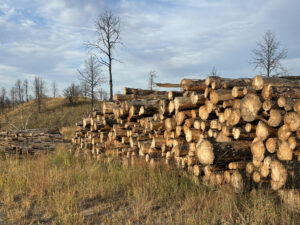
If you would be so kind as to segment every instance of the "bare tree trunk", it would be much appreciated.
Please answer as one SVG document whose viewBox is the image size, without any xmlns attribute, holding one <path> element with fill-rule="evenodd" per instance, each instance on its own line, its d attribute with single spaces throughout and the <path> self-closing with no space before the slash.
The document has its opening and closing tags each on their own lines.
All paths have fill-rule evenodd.
<svg viewBox="0 0 300 225">
<path fill-rule="evenodd" d="M 113 99 L 113 88 L 112 73 L 112 61 L 110 56 L 109 58 L 109 74 L 110 78 L 109 82 L 110 86 L 110 101 L 114 100 Z M 110 50 L 109 51 L 110 53 Z"/>
<path fill-rule="evenodd" d="M 38 99 L 38 113 L 41 113 L 41 105 L 40 96 Z"/>
<path fill-rule="evenodd" d="M 94 105 L 94 85 L 92 85 L 91 90 L 92 88 L 91 93 L 91 113 L 93 111 Z"/>
</svg>

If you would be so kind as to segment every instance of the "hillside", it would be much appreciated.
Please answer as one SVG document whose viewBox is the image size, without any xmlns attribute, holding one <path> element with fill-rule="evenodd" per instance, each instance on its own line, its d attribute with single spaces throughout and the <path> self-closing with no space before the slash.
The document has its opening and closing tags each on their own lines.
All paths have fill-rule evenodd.
<svg viewBox="0 0 300 225">
<path fill-rule="evenodd" d="M 90 100 L 85 98 L 80 98 L 74 105 L 70 105 L 65 98 L 59 97 L 61 98 L 49 98 L 44 100 L 42 106 L 42 112 L 38 114 L 36 104 L 34 100 L 22 104 L 17 106 L 14 110 L 9 112 L 5 114 L 0 114 L 0 130 L 18 129 L 25 128 L 29 129 L 36 128 L 55 128 L 53 127 L 61 128 L 67 126 L 73 126 L 75 122 L 82 119 L 82 117 L 86 116 L 90 110 Z M 97 108 L 97 105 L 101 103 L 99 102 L 95 104 Z"/>
</svg>

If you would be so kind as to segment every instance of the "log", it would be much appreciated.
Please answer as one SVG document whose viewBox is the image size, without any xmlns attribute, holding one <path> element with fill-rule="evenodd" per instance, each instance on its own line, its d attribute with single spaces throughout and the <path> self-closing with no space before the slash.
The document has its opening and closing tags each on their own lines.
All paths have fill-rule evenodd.
<svg viewBox="0 0 300 225">
<path fill-rule="evenodd" d="M 263 110 L 267 112 L 268 111 L 273 107 L 273 109 L 275 104 L 270 100 L 265 100 L 262 105 Z"/>
<path fill-rule="evenodd" d="M 235 140 L 239 140 L 237 139 L 244 140 L 253 140 L 255 138 L 256 134 L 254 133 L 247 133 L 243 132 L 240 128 L 236 127 L 233 127 L 232 131 L 232 135 Z"/>
<path fill-rule="evenodd" d="M 300 97 L 300 90 L 299 86 L 297 87 L 292 87 L 288 86 L 290 87 L 272 87 L 272 97 L 275 98 L 284 97 L 288 99 L 299 99 Z"/>
<path fill-rule="evenodd" d="M 228 118 L 227 119 L 227 124 L 230 126 L 234 126 L 238 124 L 240 122 L 241 114 L 240 110 L 236 109 L 232 110 Z"/>
<path fill-rule="evenodd" d="M 232 88 L 232 94 L 233 98 L 239 98 L 244 97 L 247 93 L 247 89 L 246 89 L 243 87 L 238 87 L 236 86 Z"/>
<path fill-rule="evenodd" d="M 293 81 L 286 79 L 282 78 L 278 78 L 272 77 L 273 78 L 264 77 L 260 75 L 258 75 L 254 77 L 252 83 L 252 87 L 256 90 L 262 90 L 264 86 L 265 85 L 269 84 L 274 87 L 292 87 L 296 88 L 299 87 L 299 82 L 297 81 Z"/>
<path fill-rule="evenodd" d="M 198 142 L 201 138 L 203 134 L 197 129 L 189 128 L 187 129 L 186 129 L 184 133 L 185 133 L 185 138 L 188 143 L 194 141 Z"/>
<path fill-rule="evenodd" d="M 168 99 L 171 100 L 172 100 L 176 97 L 182 97 L 183 95 L 183 93 L 182 92 L 174 91 L 169 91 L 168 94 Z"/>
<path fill-rule="evenodd" d="M 167 131 L 171 131 L 176 129 L 176 120 L 173 118 L 167 118 L 165 121 L 165 127 Z"/>
<path fill-rule="evenodd" d="M 160 87 L 171 88 L 181 87 L 181 84 L 166 83 L 156 83 L 156 86 Z"/>
<path fill-rule="evenodd" d="M 298 143 L 295 137 L 289 137 L 288 140 L 289 147 L 293 150 L 299 147 L 300 145 L 299 141 Z"/>
<path fill-rule="evenodd" d="M 283 141 L 284 141 L 288 140 L 289 136 L 290 138 L 291 132 L 288 126 L 284 124 L 284 125 L 281 126 L 278 130 L 278 138 Z"/>
<path fill-rule="evenodd" d="M 131 88 L 125 87 L 123 90 L 123 95 L 128 95 L 132 94 L 137 95 L 148 95 L 152 94 L 161 95 L 167 94 L 169 92 L 164 91 L 148 90 L 136 88 Z"/>
<path fill-rule="evenodd" d="M 152 116 L 156 113 L 158 112 L 158 106 L 156 105 L 152 105 L 150 106 L 141 106 L 139 112 L 139 116 Z"/>
<path fill-rule="evenodd" d="M 199 119 L 195 119 L 193 125 L 194 128 L 200 130 L 201 128 L 201 120 Z M 204 129 L 205 131 L 205 128 Z"/>
<path fill-rule="evenodd" d="M 188 155 L 189 149 L 189 145 L 186 143 L 182 145 L 177 145 L 172 148 L 172 152 L 174 152 L 174 155 L 177 157 L 182 157 Z"/>
<path fill-rule="evenodd" d="M 228 163 L 236 161 L 241 161 L 250 160 L 252 156 L 250 149 L 251 145 L 251 141 L 246 141 L 242 140 L 244 141 L 234 141 L 230 142 L 218 143 L 212 141 L 213 145 L 213 149 L 215 157 L 214 165 L 223 167 L 227 165 Z"/>
<path fill-rule="evenodd" d="M 249 133 L 253 131 L 256 131 L 256 126 L 254 126 L 250 123 L 246 123 L 245 128 L 244 128 L 247 133 Z"/>
<path fill-rule="evenodd" d="M 102 104 L 103 107 L 102 112 L 103 110 L 103 114 L 113 114 L 113 110 L 116 106 L 117 105 L 113 102 L 103 102 L 103 106 Z"/>
<path fill-rule="evenodd" d="M 165 138 L 163 137 L 154 137 L 153 139 L 152 137 L 151 148 L 161 148 L 163 144 L 164 146 L 165 142 Z"/>
<path fill-rule="evenodd" d="M 277 160 L 273 160 L 271 163 L 270 167 L 271 169 L 271 179 L 272 177 L 271 184 L 271 188 L 274 190 L 278 190 L 284 186 L 286 182 L 287 178 L 287 171 L 285 167 L 278 161 Z"/>
<path fill-rule="evenodd" d="M 150 130 L 155 131 L 153 130 L 157 131 L 160 131 L 165 129 L 165 122 L 163 121 L 150 121 Z"/>
<path fill-rule="evenodd" d="M 266 150 L 267 148 L 268 152 L 273 153 L 275 153 L 278 148 L 278 143 L 279 145 L 278 138 L 268 138 L 265 144 L 266 146 Z"/>
<path fill-rule="evenodd" d="M 230 90 L 214 90 L 210 92 L 209 98 L 211 103 L 214 104 L 218 104 L 220 102 L 222 103 L 224 101 L 232 100 L 235 98 L 232 95 L 232 91 Z"/>
<path fill-rule="evenodd" d="M 268 125 L 272 127 L 277 127 L 281 124 L 282 118 L 281 114 L 279 110 L 271 109 L 270 112 L 270 116 L 267 122 Z"/>
<path fill-rule="evenodd" d="M 196 112 L 195 110 L 187 110 L 183 111 L 180 111 L 176 113 L 175 118 L 177 125 L 182 125 L 184 121 L 188 118 L 195 118 L 197 113 Z"/>
<path fill-rule="evenodd" d="M 200 118 L 203 120 L 207 120 L 209 116 L 210 113 L 209 110 L 208 110 L 206 105 L 202 105 L 204 106 L 200 106 L 199 111 L 198 113 Z"/>
<path fill-rule="evenodd" d="M 298 113 L 299 116 L 300 114 L 300 100 L 296 100 L 293 107 L 294 111 Z"/>
<path fill-rule="evenodd" d="M 234 100 L 226 100 L 228 101 L 223 101 L 222 106 L 225 110 L 225 108 L 233 107 L 234 103 Z"/>
<path fill-rule="evenodd" d="M 170 115 L 175 112 L 175 105 L 174 101 L 170 101 L 168 106 L 168 110 L 169 114 Z"/>
<path fill-rule="evenodd" d="M 292 160 L 293 155 L 293 151 L 290 147 L 288 142 L 286 141 L 280 141 L 278 150 L 277 151 L 277 158 L 280 160 Z"/>
<path fill-rule="evenodd" d="M 175 135 L 177 137 L 181 137 L 185 134 L 183 132 L 182 126 L 176 126 Z"/>
<path fill-rule="evenodd" d="M 258 96 L 254 94 L 247 94 L 241 101 L 241 106 L 240 104 L 241 110 L 241 117 L 242 117 L 244 121 L 249 122 L 254 121 L 257 115 L 257 114 L 261 108 L 261 102 Z"/>
<path fill-rule="evenodd" d="M 245 87 L 250 85 L 252 81 L 251 79 L 245 78 L 235 79 L 227 78 L 223 78 L 215 76 L 210 76 L 206 78 L 205 82 L 206 86 L 210 86 L 214 87 L 213 89 L 221 88 L 225 88 L 230 89 L 234 87 L 235 86 Z"/>
<path fill-rule="evenodd" d="M 190 98 L 191 97 L 176 97 L 174 100 L 174 104 L 176 112 L 183 110 L 191 109 L 195 109 L 197 106 L 198 105 L 194 104 L 193 103 Z"/>
<path fill-rule="evenodd" d="M 297 130 L 300 126 L 300 119 L 299 115 L 295 112 L 291 112 L 287 113 L 284 117 L 284 123 L 288 128 L 289 130 L 293 132 Z"/>
<path fill-rule="evenodd" d="M 199 106 L 200 105 L 201 105 L 205 103 L 205 99 L 206 99 L 204 95 L 202 94 L 194 94 L 190 96 L 192 104 L 195 105 Z"/>
<path fill-rule="evenodd" d="M 267 85 L 263 85 L 265 86 L 263 87 L 261 95 L 264 100 L 271 100 L 273 96 L 273 88 L 271 84 L 265 84 Z"/>
<path fill-rule="evenodd" d="M 233 140 L 231 138 L 226 135 L 222 132 L 221 132 L 217 135 L 216 140 L 216 142 L 221 143 L 230 142 Z"/>
<path fill-rule="evenodd" d="M 255 140 L 257 141 L 253 141 L 251 145 L 251 151 L 253 155 L 253 158 L 256 160 L 261 162 L 264 158 L 265 148 L 264 143 L 260 140 Z"/>
<path fill-rule="evenodd" d="M 193 124 L 195 119 L 193 118 L 190 118 L 186 119 L 184 123 L 184 127 L 190 128 Z"/>
<path fill-rule="evenodd" d="M 138 100 L 153 100 L 168 99 L 168 94 L 167 92 L 164 94 L 157 94 L 141 95 L 131 94 L 127 95 L 117 94 L 114 95 L 114 100 L 117 101 L 121 101 Z"/>
<path fill-rule="evenodd" d="M 196 150 L 196 154 L 200 163 L 203 165 L 208 165 L 213 164 L 215 156 L 214 157 L 213 147 L 211 143 L 207 140 L 201 140 L 197 143 Z"/>
<path fill-rule="evenodd" d="M 257 126 L 256 129 L 256 135 L 260 140 L 264 140 L 268 138 L 270 136 L 276 136 L 277 132 L 277 130 L 273 128 L 270 127 L 263 122 L 261 121 L 259 121 Z"/>
<path fill-rule="evenodd" d="M 291 106 L 291 102 L 284 97 L 282 96 L 280 96 L 277 101 L 277 104 L 280 108 L 284 108 L 286 111 L 290 111 L 292 107 Z"/>
<path fill-rule="evenodd" d="M 181 91 L 204 91 L 206 87 L 205 82 L 204 80 L 192 79 L 182 79 L 181 82 Z"/>
<path fill-rule="evenodd" d="M 170 114 L 168 109 L 170 108 L 168 107 L 169 101 L 167 100 L 160 100 L 159 103 L 159 113 L 163 115 L 168 114 Z"/>
</svg>

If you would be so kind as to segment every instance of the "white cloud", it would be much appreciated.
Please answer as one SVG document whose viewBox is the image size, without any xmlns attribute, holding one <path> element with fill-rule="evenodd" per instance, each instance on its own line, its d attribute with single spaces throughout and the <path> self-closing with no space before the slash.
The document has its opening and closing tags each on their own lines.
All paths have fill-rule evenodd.
<svg viewBox="0 0 300 225">
<path fill-rule="evenodd" d="M 116 51 L 116 55 L 123 63 L 115 63 L 113 69 L 115 91 L 121 91 L 124 86 L 146 87 L 149 70 L 156 70 L 161 82 L 179 82 L 182 77 L 203 77 L 215 66 L 221 75 L 232 76 L 251 76 L 255 73 L 249 64 L 251 57 L 251 49 L 255 48 L 255 43 L 268 28 L 275 31 L 284 47 L 288 48 L 290 52 L 289 58 L 282 62 L 292 73 L 300 74 L 299 47 L 300 31 L 295 29 L 300 18 L 297 9 L 299 5 L 296 0 L 282 1 L 278 0 L 261 2 L 257 0 L 252 1 L 224 0 L 219 1 L 177 0 L 157 0 L 153 1 L 121 0 L 113 3 L 107 0 L 74 1 L 60 0 L 47 1 L 29 0 L 3 0 L 0 4 L 0 63 L 7 68 L 0 72 L 0 87 L 5 83 L 13 84 L 16 79 L 38 75 L 50 81 L 55 79 L 59 83 L 61 88 L 76 80 L 77 74 L 76 69 L 81 66 L 87 55 L 84 43 L 95 39 L 93 23 L 98 14 L 109 7 L 121 17 L 121 33 L 125 48 L 121 47 Z M 107 76 L 106 68 L 102 68 Z"/>
</svg>

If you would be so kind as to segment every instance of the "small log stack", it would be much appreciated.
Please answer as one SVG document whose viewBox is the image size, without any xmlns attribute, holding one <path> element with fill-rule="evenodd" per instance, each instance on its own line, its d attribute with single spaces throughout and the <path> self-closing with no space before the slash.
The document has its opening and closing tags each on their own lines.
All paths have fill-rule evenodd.
<svg viewBox="0 0 300 225">
<path fill-rule="evenodd" d="M 46 152 L 54 150 L 57 144 L 63 142 L 62 137 L 58 129 L 30 129 L 26 130 L 22 130 L 0 131 L 0 146 L 4 149 L 6 154 L 34 154 L 40 152 Z"/>
<path fill-rule="evenodd" d="M 143 157 L 153 165 L 159 160 L 163 160 L 170 164 L 172 163 L 192 173 L 204 182 L 213 185 L 231 184 L 237 191 L 252 186 L 268 186 L 275 190 L 294 187 L 299 188 L 300 166 L 300 79 L 284 78 L 266 78 L 259 75 L 252 78 L 229 79 L 218 77 L 208 77 L 204 80 L 183 79 L 180 84 L 157 84 L 161 87 L 178 87 L 181 91 L 156 91 L 128 88 L 124 88 L 124 93 L 115 95 L 114 102 L 104 102 L 102 108 L 93 112 L 91 116 L 76 124 L 77 130 L 72 142 L 75 148 L 96 156 L 100 154 L 109 155 L 113 154 L 130 158 Z"/>
</svg>

